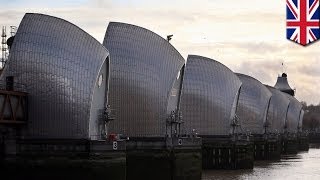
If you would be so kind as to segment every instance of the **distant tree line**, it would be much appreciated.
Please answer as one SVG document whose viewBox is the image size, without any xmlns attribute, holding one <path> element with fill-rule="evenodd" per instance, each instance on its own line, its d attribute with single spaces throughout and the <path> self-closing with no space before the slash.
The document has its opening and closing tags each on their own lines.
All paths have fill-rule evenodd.
<svg viewBox="0 0 320 180">
<path fill-rule="evenodd" d="M 301 102 L 303 107 L 304 112 L 303 124 L 303 128 L 304 130 L 308 130 L 312 132 L 320 132 L 320 103 L 317 105 L 307 105 L 307 103 L 305 102 Z"/>
</svg>

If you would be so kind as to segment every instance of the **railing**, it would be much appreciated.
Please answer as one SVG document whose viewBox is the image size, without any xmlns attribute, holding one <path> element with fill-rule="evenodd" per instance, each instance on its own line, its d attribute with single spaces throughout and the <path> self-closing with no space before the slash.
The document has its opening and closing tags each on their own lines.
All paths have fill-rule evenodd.
<svg viewBox="0 0 320 180">
<path fill-rule="evenodd" d="M 0 90 L 14 91 L 23 92 L 27 92 L 26 85 L 19 83 L 14 82 L 14 83 L 11 84 L 11 88 L 10 85 L 8 87 L 8 83 L 4 80 L 0 80 Z"/>
<path fill-rule="evenodd" d="M 0 123 L 3 124 L 25 124 L 27 120 L 28 115 L 27 114 L 27 99 L 26 86 L 22 84 L 18 83 L 13 83 L 13 78 L 10 79 L 5 81 L 0 81 Z"/>
</svg>

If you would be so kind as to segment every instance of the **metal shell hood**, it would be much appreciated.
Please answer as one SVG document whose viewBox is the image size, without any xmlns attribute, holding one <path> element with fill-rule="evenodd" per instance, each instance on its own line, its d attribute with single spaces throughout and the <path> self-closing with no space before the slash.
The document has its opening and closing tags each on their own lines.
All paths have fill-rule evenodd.
<svg viewBox="0 0 320 180">
<path fill-rule="evenodd" d="M 238 98 L 238 94 L 241 84 L 241 82 L 237 76 L 227 67 L 217 61 L 204 57 L 193 55 L 189 55 L 188 57 L 183 79 L 183 84 L 181 96 L 181 103 L 180 105 L 184 123 L 183 124 L 184 134 L 189 134 L 194 130 L 201 135 L 229 135 L 232 130 L 232 121 L 235 116 L 235 111 Z"/>
<path fill-rule="evenodd" d="M 286 132 L 292 133 L 296 133 L 298 129 L 300 119 L 300 115 L 302 107 L 302 104 L 294 97 L 288 94 L 285 94 L 290 101 L 287 115 L 286 126 Z"/>
<path fill-rule="evenodd" d="M 298 131 L 302 131 L 303 125 L 303 123 L 304 111 L 302 108 L 300 114 L 299 118 Z"/>
<path fill-rule="evenodd" d="M 110 97 L 110 105 L 116 120 L 111 123 L 109 133 L 118 133 L 135 137 L 150 137 L 165 136 L 166 130 L 167 107 L 169 100 L 171 91 L 177 78 L 178 74 L 185 62 L 183 58 L 175 48 L 167 41 L 158 35 L 144 28 L 129 24 L 114 22 L 110 22 L 106 32 L 103 44 L 110 52 L 111 56 L 111 62 Z"/>
<path fill-rule="evenodd" d="M 29 113 L 28 132 L 26 132 L 26 137 L 41 138 L 50 138 L 95 139 L 101 135 L 99 129 L 99 110 L 103 109 L 105 105 L 108 73 L 107 68 L 109 52 L 98 41 L 76 26 L 62 19 L 46 15 L 27 13 L 23 18 L 17 31 L 14 42 L 11 48 L 9 59 L 1 77 L 3 79 L 7 76 L 14 76 L 14 81 L 26 85 L 28 96 Z M 100 74 L 104 74 L 103 88 L 98 89 L 96 82 Z M 98 102 L 93 101 L 95 94 L 100 94 L 103 98 Z"/>
<path fill-rule="evenodd" d="M 241 81 L 242 85 L 240 92 L 239 101 L 237 111 L 237 115 L 241 124 L 243 130 L 250 133 L 255 134 L 263 134 L 265 131 L 265 127 L 267 111 L 270 99 L 272 94 L 261 82 L 254 78 L 246 75 L 237 73 L 237 75 Z"/>
<path fill-rule="evenodd" d="M 272 94 L 268 110 L 267 119 L 267 131 L 271 133 L 283 133 L 285 126 L 286 118 L 289 105 L 290 102 L 286 95 L 277 89 L 274 88 L 270 86 L 266 86 Z"/>
</svg>

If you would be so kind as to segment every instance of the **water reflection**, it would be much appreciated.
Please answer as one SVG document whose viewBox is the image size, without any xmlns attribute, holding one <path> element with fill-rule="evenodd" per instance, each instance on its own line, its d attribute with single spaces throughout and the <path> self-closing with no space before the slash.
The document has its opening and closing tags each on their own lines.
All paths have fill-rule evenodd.
<svg viewBox="0 0 320 180">
<path fill-rule="evenodd" d="M 296 155 L 287 156 L 283 156 L 280 161 L 256 161 L 254 169 L 250 170 L 209 170 L 203 171 L 203 175 L 202 180 L 220 180 L 230 179 L 234 180 L 255 179 L 267 180 L 272 179 L 272 180 L 283 179 L 293 180 L 296 179 L 320 180 L 320 146 L 317 148 L 312 148 L 307 152 L 302 152 Z"/>
</svg>

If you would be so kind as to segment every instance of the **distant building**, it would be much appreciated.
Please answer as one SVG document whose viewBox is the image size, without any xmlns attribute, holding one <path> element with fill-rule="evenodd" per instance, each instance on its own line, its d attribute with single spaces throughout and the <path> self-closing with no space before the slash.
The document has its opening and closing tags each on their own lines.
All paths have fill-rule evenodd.
<svg viewBox="0 0 320 180">
<path fill-rule="evenodd" d="M 295 92 L 290 86 L 287 79 L 287 75 L 288 74 L 284 73 L 282 75 L 277 78 L 277 81 L 275 85 L 273 86 L 277 89 L 281 91 L 291 95 L 292 96 L 296 95 L 295 94 Z"/>
</svg>

